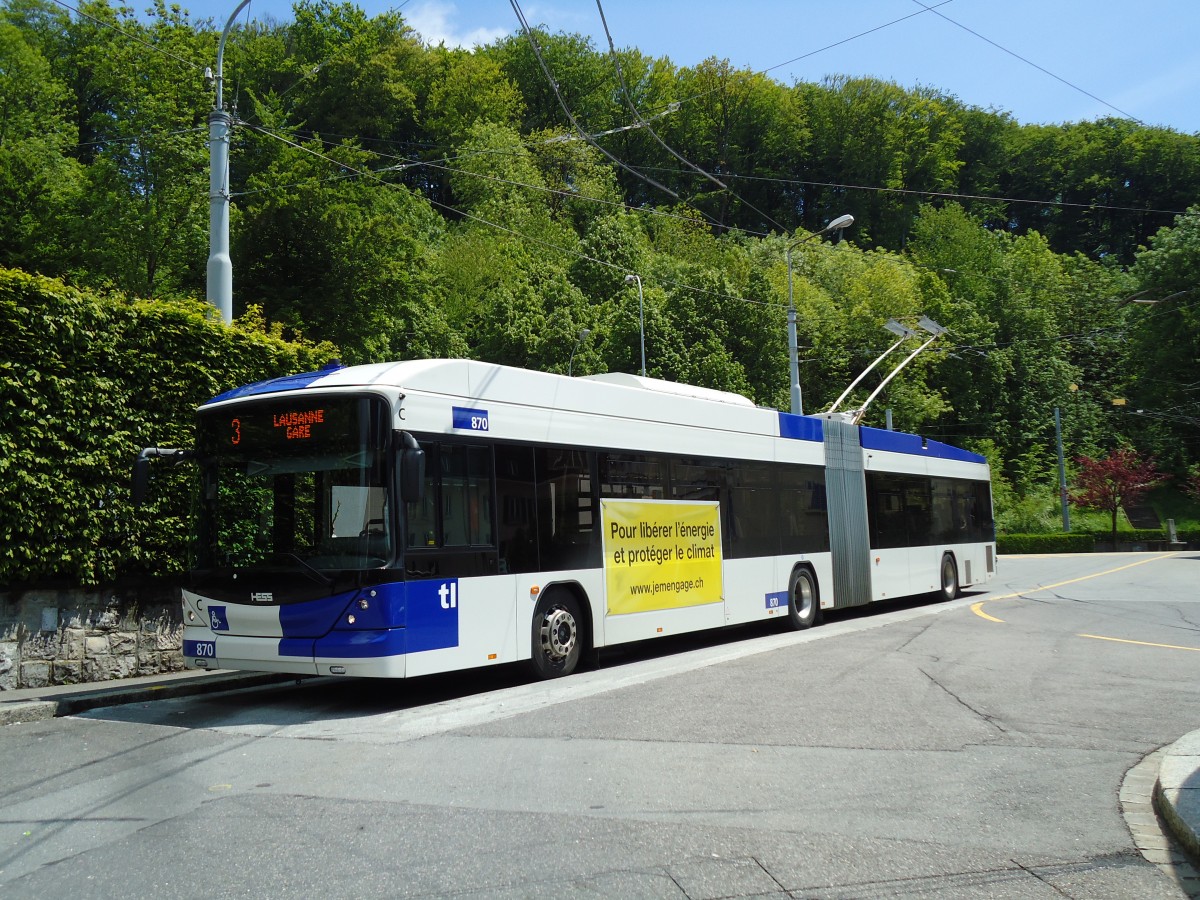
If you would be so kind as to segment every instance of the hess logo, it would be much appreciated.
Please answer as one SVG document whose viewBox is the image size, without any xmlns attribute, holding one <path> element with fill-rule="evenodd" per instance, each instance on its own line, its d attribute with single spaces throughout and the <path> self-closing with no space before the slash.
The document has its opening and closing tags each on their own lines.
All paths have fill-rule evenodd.
<svg viewBox="0 0 1200 900">
<path fill-rule="evenodd" d="M 445 583 L 440 585 L 437 592 L 440 600 L 440 605 L 442 609 L 452 609 L 457 607 L 457 581 L 449 584 Z"/>
</svg>

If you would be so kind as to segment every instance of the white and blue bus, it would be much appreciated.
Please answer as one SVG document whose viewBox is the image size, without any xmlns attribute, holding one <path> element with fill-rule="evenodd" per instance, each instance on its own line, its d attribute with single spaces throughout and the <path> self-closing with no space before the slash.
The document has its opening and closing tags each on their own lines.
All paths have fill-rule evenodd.
<svg viewBox="0 0 1200 900">
<path fill-rule="evenodd" d="M 348 367 L 332 364 L 320 371 L 248 385 L 222 394 L 200 408 L 195 449 L 186 453 L 149 447 L 138 460 L 141 475 L 150 456 L 188 457 L 200 467 L 200 494 L 183 610 L 186 666 L 327 675 L 406 677 L 526 660 L 541 678 L 570 674 L 585 653 L 617 644 L 780 617 L 801 630 L 816 623 L 822 611 L 911 595 L 956 596 L 960 586 L 982 583 L 996 571 L 989 468 L 983 457 L 913 435 L 851 425 L 840 417 L 797 416 L 759 407 L 738 395 L 623 374 L 567 377 L 463 360 L 428 360 Z"/>
</svg>

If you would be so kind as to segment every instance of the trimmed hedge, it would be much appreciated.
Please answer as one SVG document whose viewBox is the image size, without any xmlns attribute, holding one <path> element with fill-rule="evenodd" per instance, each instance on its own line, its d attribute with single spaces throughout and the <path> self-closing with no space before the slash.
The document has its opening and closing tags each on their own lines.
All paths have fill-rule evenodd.
<svg viewBox="0 0 1200 900">
<path fill-rule="evenodd" d="M 1090 533 L 1056 533 L 1054 534 L 1013 534 L 997 536 L 997 552 L 1003 554 L 1048 553 L 1087 553 L 1094 551 L 1095 537 Z"/>
<path fill-rule="evenodd" d="M 126 575 L 159 575 L 179 572 L 185 564 L 191 471 L 156 469 L 148 505 L 136 510 L 129 504 L 132 460 L 143 445 L 191 447 L 195 407 L 223 390 L 269 377 L 315 369 L 333 355 L 333 347 L 294 344 L 256 330 L 216 322 L 208 305 L 199 301 L 154 301 L 82 292 L 54 280 L 0 267 L 0 334 L 5 335 L 0 367 L 0 589 L 61 580 L 80 585 L 98 585 Z"/>
<path fill-rule="evenodd" d="M 1040 553 L 1080 553 L 1093 552 L 1097 544 L 1107 545 L 1111 543 L 1111 531 L 1086 531 L 1082 532 L 1042 534 L 1010 534 L 997 536 L 997 552 L 1005 554 Z M 1168 536 L 1165 530 L 1147 529 L 1118 531 L 1117 537 L 1119 545 L 1134 544 L 1153 544 L 1166 545 Z M 1200 544 L 1200 530 L 1181 530 L 1177 532 L 1177 541 L 1187 545 Z"/>
<path fill-rule="evenodd" d="M 1165 529 L 1159 529 L 1140 529 L 1118 530 L 1116 537 L 1119 543 L 1136 543 L 1159 542 L 1168 540 Z M 1091 534 L 1098 542 L 1111 542 L 1112 536 L 1112 529 L 1090 529 L 1083 533 Z"/>
</svg>

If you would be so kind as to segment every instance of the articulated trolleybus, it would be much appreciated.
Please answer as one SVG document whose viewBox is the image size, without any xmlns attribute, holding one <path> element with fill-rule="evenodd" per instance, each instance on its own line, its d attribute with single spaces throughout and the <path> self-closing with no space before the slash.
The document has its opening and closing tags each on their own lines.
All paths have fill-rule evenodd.
<svg viewBox="0 0 1200 900">
<path fill-rule="evenodd" d="M 325 369 L 236 388 L 201 406 L 194 451 L 148 448 L 138 460 L 142 477 L 149 457 L 189 458 L 199 466 L 201 482 L 191 570 L 184 596 L 184 654 L 187 666 L 327 675 L 404 677 L 527 660 L 541 678 L 570 674 L 589 649 L 777 617 L 802 630 L 816 623 L 821 611 L 928 592 L 952 600 L 961 586 L 983 582 L 995 572 L 995 549 L 989 474 L 985 458 L 913 435 L 856 426 L 838 417 L 799 416 L 756 407 L 742 396 L 622 374 L 567 377 L 462 360 L 430 360 Z"/>
</svg>

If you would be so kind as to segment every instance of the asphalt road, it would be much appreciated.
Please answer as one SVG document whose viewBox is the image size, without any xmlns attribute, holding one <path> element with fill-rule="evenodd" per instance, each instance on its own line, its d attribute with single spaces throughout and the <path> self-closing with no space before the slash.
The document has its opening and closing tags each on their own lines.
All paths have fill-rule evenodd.
<svg viewBox="0 0 1200 900">
<path fill-rule="evenodd" d="M 532 683 L 519 668 L 397 682 L 327 680 L 118 707 L 0 729 L 0 896 L 16 898 L 168 897 L 966 897 L 1183 897 L 1173 880 L 1137 853 L 1117 797 L 1123 777 L 1148 753 L 1200 727 L 1200 553 L 1003 558 L 992 585 L 949 604 L 898 604 L 836 617 L 806 634 L 756 627 L 606 653 L 599 669 L 551 683 Z"/>
</svg>

